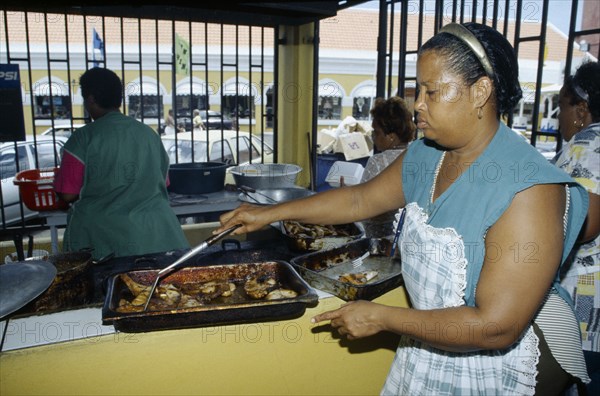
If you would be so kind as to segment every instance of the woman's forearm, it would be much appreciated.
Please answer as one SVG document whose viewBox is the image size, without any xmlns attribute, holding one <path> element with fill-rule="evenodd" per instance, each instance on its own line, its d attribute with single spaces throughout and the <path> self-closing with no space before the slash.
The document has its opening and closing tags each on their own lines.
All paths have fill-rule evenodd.
<svg viewBox="0 0 600 396">
<path fill-rule="evenodd" d="M 492 349 L 503 349 L 514 343 L 519 337 L 526 325 L 525 323 L 511 322 L 502 323 L 486 319 L 476 307 L 460 307 L 430 310 L 418 310 L 410 308 L 400 308 L 382 306 L 382 312 L 380 316 L 383 329 L 399 334 L 403 334 L 431 345 L 437 348 L 450 351 L 463 352 Z"/>
</svg>

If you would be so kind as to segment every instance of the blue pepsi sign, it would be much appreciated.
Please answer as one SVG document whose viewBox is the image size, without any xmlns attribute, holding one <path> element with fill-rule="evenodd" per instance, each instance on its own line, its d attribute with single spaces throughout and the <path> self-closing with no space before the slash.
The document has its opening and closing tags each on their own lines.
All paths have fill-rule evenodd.
<svg viewBox="0 0 600 396">
<path fill-rule="evenodd" d="M 21 93 L 21 82 L 19 69 L 19 65 L 15 64 L 0 64 L 0 142 L 15 141 L 21 141 L 25 140 L 25 131 L 23 105 Z"/>
</svg>

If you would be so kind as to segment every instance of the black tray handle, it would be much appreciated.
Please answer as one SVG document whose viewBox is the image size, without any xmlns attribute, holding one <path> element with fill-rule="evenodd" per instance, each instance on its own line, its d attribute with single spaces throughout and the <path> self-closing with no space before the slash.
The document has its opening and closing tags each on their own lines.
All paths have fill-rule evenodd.
<svg viewBox="0 0 600 396">
<path fill-rule="evenodd" d="M 235 245 L 235 250 L 241 250 L 241 243 L 239 240 L 235 239 L 224 239 L 221 243 L 221 248 L 223 251 L 227 251 L 227 245 Z M 234 249 L 229 249 L 232 250 Z"/>
</svg>

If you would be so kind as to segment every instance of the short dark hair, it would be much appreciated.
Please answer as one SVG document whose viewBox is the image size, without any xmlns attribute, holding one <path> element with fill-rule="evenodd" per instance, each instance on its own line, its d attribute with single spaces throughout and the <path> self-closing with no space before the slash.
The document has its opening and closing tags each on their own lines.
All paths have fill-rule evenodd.
<svg viewBox="0 0 600 396">
<path fill-rule="evenodd" d="M 593 121 L 596 122 L 600 121 L 600 63 L 589 61 L 580 65 L 574 76 L 570 75 L 565 78 L 564 86 L 565 92 L 569 98 L 570 105 L 575 105 L 581 102 L 586 101 Z M 576 91 L 576 86 L 589 97 L 585 101 Z"/>
<path fill-rule="evenodd" d="M 120 107 L 122 102 L 123 88 L 120 78 L 112 71 L 108 69 L 95 67 L 84 72 L 80 77 L 79 82 L 81 89 L 81 94 L 84 99 L 92 95 L 99 106 L 105 109 L 116 108 Z"/>
<path fill-rule="evenodd" d="M 394 133 L 398 136 L 401 142 L 406 143 L 411 142 L 415 137 L 416 126 L 413 121 L 413 116 L 409 110 L 404 100 L 398 96 L 394 96 L 387 99 L 380 98 L 376 98 L 374 105 L 370 112 L 374 123 L 387 135 Z"/>
<path fill-rule="evenodd" d="M 522 97 L 522 92 L 518 77 L 518 61 L 513 48 L 506 38 L 493 28 L 473 22 L 463 24 L 477 39 L 481 43 L 494 70 L 493 85 L 497 116 L 509 115 Z M 429 39 L 418 51 L 419 56 L 428 51 L 435 51 L 446 59 L 447 66 L 455 74 L 461 77 L 468 85 L 472 85 L 480 78 L 487 75 L 481 63 L 473 51 L 460 39 L 448 33 L 442 32 Z"/>
</svg>

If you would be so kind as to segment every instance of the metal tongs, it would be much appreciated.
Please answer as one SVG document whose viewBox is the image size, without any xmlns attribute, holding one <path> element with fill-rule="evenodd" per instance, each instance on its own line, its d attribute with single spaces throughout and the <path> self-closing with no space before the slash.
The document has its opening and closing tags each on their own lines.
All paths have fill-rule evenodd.
<svg viewBox="0 0 600 396">
<path fill-rule="evenodd" d="M 256 194 L 261 196 L 266 199 L 266 201 L 271 203 L 272 204 L 277 204 L 280 202 L 276 200 L 267 195 L 260 192 L 253 188 L 244 185 L 238 186 L 238 190 L 245 194 L 247 197 L 255 201 L 255 202 L 259 204 L 264 204 L 250 194 Z"/>
<path fill-rule="evenodd" d="M 237 224 L 217 234 L 210 237 L 197 246 L 192 249 L 170 265 L 159 271 L 155 280 L 152 286 L 144 307 L 143 311 L 146 311 L 153 294 L 161 278 L 170 273 L 179 265 L 187 260 L 193 256 L 199 253 L 207 248 L 225 236 L 229 234 L 238 228 L 242 226 L 242 224 Z"/>
</svg>

